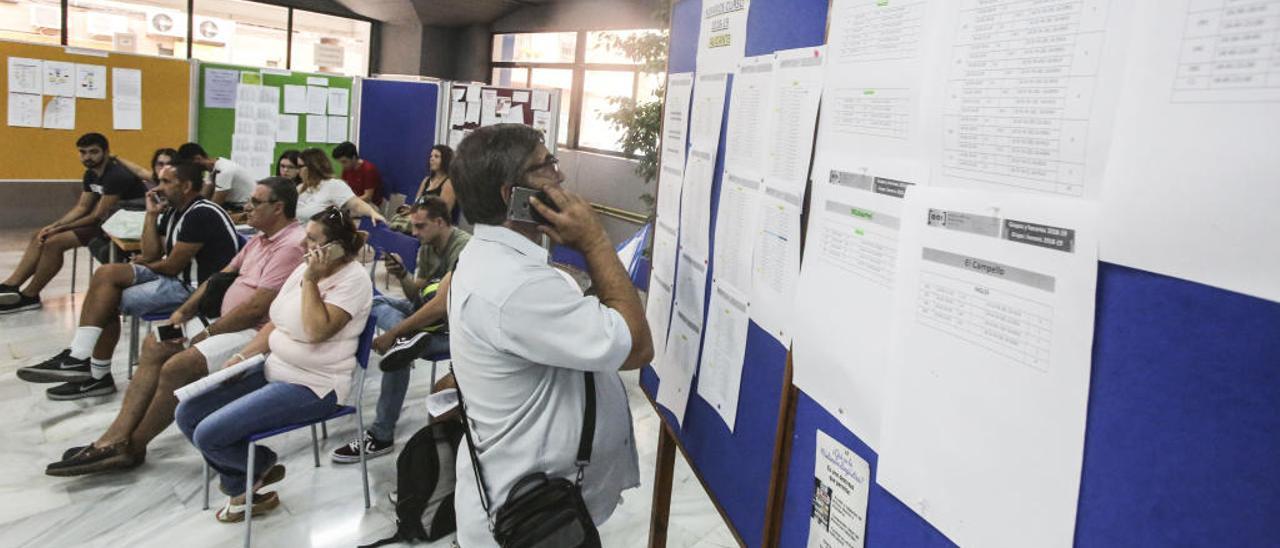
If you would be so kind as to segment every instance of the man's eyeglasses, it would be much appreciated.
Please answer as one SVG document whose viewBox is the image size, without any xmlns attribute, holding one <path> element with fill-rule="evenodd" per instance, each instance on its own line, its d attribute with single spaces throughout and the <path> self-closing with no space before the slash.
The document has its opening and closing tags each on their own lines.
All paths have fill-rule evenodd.
<svg viewBox="0 0 1280 548">
<path fill-rule="evenodd" d="M 261 200 L 255 199 L 257 198 L 250 197 L 249 202 L 251 206 L 256 208 L 268 203 L 274 203 L 279 200 L 273 199 Z"/>
<path fill-rule="evenodd" d="M 552 173 L 558 172 L 558 164 L 559 160 L 554 155 L 548 154 L 544 160 L 544 161 L 528 168 L 525 171 L 526 174 L 536 172 L 545 168 L 550 168 Z"/>
</svg>

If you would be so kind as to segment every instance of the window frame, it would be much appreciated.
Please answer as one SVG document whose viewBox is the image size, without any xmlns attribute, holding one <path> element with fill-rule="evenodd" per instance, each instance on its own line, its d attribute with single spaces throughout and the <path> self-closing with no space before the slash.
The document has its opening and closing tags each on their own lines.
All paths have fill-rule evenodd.
<svg viewBox="0 0 1280 548">
<path fill-rule="evenodd" d="M 579 30 L 575 32 L 576 36 L 574 62 L 493 61 L 496 51 L 491 56 L 489 75 L 491 79 L 494 69 L 526 69 L 528 75 L 526 81 L 532 79 L 531 69 L 552 69 L 571 70 L 571 78 L 570 95 L 567 99 L 562 97 L 562 108 L 569 107 L 569 119 L 568 126 L 565 130 L 565 148 L 586 152 L 631 159 L 639 158 L 634 154 L 627 154 L 620 151 L 585 146 L 581 146 L 581 125 L 583 114 L 582 110 L 585 96 L 585 76 L 588 71 L 602 71 L 625 72 L 632 74 L 631 98 L 634 102 L 638 93 L 641 76 L 644 72 L 640 63 L 586 63 L 587 43 L 587 33 L 596 31 Z M 512 34 L 531 34 L 569 31 L 535 31 L 491 33 L 491 41 L 501 35 Z M 623 29 L 627 30 L 657 30 L 655 29 Z M 604 32 L 613 29 L 599 29 Z"/>
<path fill-rule="evenodd" d="M 370 35 L 368 43 L 366 70 L 364 74 L 343 75 L 368 77 L 377 72 L 380 64 L 380 38 L 381 22 L 375 19 L 352 13 L 338 13 L 325 9 L 312 9 L 296 8 L 287 2 L 274 2 L 258 0 L 241 0 L 247 2 L 285 8 L 287 9 L 285 70 L 293 70 L 293 48 L 294 14 L 295 10 L 370 23 Z M 193 59 L 195 3 L 201 0 L 186 0 L 186 51 L 183 57 L 174 56 L 175 59 Z M 69 0 L 62 0 L 60 8 L 61 27 L 60 32 L 60 46 L 69 46 L 69 20 L 70 4 Z"/>
</svg>

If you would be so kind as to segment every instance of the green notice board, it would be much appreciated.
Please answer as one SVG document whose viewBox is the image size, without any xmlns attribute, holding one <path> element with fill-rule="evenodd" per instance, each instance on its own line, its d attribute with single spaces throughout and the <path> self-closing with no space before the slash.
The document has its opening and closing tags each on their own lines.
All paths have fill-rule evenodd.
<svg viewBox="0 0 1280 548">
<path fill-rule="evenodd" d="M 291 149 L 322 148 L 328 155 L 337 143 L 346 140 L 354 140 L 352 119 L 356 114 L 354 84 L 354 78 L 350 77 L 214 63 L 201 63 L 197 104 L 197 140 L 211 156 L 229 157 L 252 170 L 258 176 L 274 175 L 275 161 L 283 151 Z M 233 141 L 241 145 L 234 152 L 247 150 L 252 122 L 268 122 L 278 128 L 281 116 L 296 116 L 296 137 L 285 137 L 292 132 L 275 133 L 268 166 L 254 165 L 241 154 L 233 154 Z M 288 86 L 299 86 L 303 91 L 312 88 L 328 88 L 346 90 L 345 112 L 334 103 L 342 103 L 341 97 L 326 97 L 324 114 L 315 114 L 313 105 L 312 112 L 286 112 Z M 237 125 L 237 105 L 245 105 L 245 97 L 238 92 L 240 83 L 278 88 L 279 100 L 274 110 L 278 119 L 274 120 L 253 111 L 244 111 Z M 330 138 L 327 126 L 324 140 L 308 141 L 308 118 L 317 122 L 323 120 L 326 125 L 333 125 L 331 118 L 339 118 L 345 129 L 336 141 Z M 258 150 L 259 159 L 267 157 L 265 150 Z"/>
</svg>

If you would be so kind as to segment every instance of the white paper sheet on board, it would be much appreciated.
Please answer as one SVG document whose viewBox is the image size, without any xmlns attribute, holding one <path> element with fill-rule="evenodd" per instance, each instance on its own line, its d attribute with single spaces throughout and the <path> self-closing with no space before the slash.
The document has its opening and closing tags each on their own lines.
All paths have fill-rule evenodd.
<svg viewBox="0 0 1280 548">
<path fill-rule="evenodd" d="M 113 129 L 118 130 L 141 130 L 143 125 L 142 114 L 142 105 L 140 100 L 124 98 L 116 98 L 112 100 L 113 106 Z"/>
<path fill-rule="evenodd" d="M 690 256 L 682 250 L 679 254 L 677 260 L 677 269 L 674 290 L 676 309 L 682 312 L 686 317 L 698 327 L 702 328 L 703 308 L 705 300 L 707 265 L 702 261 Z"/>
<path fill-rule="evenodd" d="M 107 74 L 105 65 L 81 64 L 76 64 L 76 85 L 78 98 L 95 99 L 102 99 L 106 98 Z M 234 89 L 231 96 L 234 103 Z"/>
<path fill-rule="evenodd" d="M 683 180 L 683 167 L 662 166 L 659 171 L 658 184 L 658 189 L 655 208 L 658 219 L 677 225 L 679 220 L 680 196 L 682 192 Z"/>
<path fill-rule="evenodd" d="M 701 4 L 698 44 L 696 55 L 698 73 L 727 72 L 734 70 L 744 54 L 747 34 L 747 23 L 750 0 L 709 0 Z"/>
<path fill-rule="evenodd" d="M 340 143 L 348 140 L 348 118 L 344 116 L 327 116 L 327 131 L 326 140 L 331 143 Z"/>
<path fill-rule="evenodd" d="M 307 93 L 308 95 L 307 87 L 299 85 L 287 84 L 283 86 L 284 94 L 284 112 L 294 114 L 304 114 L 308 112 Z"/>
<path fill-rule="evenodd" d="M 869 464 L 852 451 L 822 431 L 818 429 L 815 449 L 813 506 L 810 514 L 808 548 L 859 548 L 865 545 L 866 516 L 871 481 Z"/>
<path fill-rule="evenodd" d="M 113 67 L 111 79 L 112 83 L 112 95 L 113 99 L 123 99 L 135 101 L 141 101 L 143 96 L 142 83 L 142 71 L 138 69 L 132 69 Z"/>
<path fill-rule="evenodd" d="M 481 84 L 472 84 L 467 87 L 466 101 L 471 102 L 481 102 L 482 88 Z"/>
<path fill-rule="evenodd" d="M 925 187 L 911 189 L 905 206 L 895 300 L 895 357 L 891 364 L 878 463 L 878 483 L 960 546 L 1010 547 L 1072 545 L 1079 488 L 1090 373 L 1097 261 L 1098 205 L 1079 199 Z"/>
<path fill-rule="evenodd" d="M 903 181 L 875 175 L 880 172 L 856 173 L 827 168 L 815 168 L 805 255 L 797 288 L 794 320 L 794 382 L 873 449 L 878 447 L 884 397 L 884 377 L 891 356 L 893 303 L 903 199 L 911 186 Z M 828 329 L 831 324 L 843 326 L 838 330 Z M 857 165 L 860 155 L 849 161 Z"/>
<path fill-rule="evenodd" d="M 273 115 L 278 114 L 280 110 L 281 88 L 276 86 L 263 85 L 260 91 L 260 106 L 268 109 Z"/>
<path fill-rule="evenodd" d="M 8 96 L 7 125 L 17 127 L 42 127 L 42 96 L 38 94 L 18 93 L 10 92 Z"/>
<path fill-rule="evenodd" d="M 535 110 L 550 111 L 550 92 L 543 90 L 533 90 L 531 100 L 531 108 Z"/>
<path fill-rule="evenodd" d="M 330 85 L 329 79 L 327 77 L 313 76 L 308 76 L 306 80 L 308 86 L 317 86 L 326 87 Z"/>
<path fill-rule="evenodd" d="M 462 103 L 466 105 L 464 122 L 467 124 L 480 124 L 481 105 L 478 103 L 469 103 Z M 463 124 L 454 124 L 458 126 Z"/>
<path fill-rule="evenodd" d="M 672 314 L 670 330 L 665 352 L 655 371 L 660 379 L 656 401 L 672 412 L 678 423 L 682 425 L 690 394 L 692 382 L 697 362 L 700 339 L 700 329 L 697 323 L 677 311 Z"/>
<path fill-rule="evenodd" d="M 456 149 L 458 145 L 465 136 L 464 130 L 451 129 L 449 132 L 448 143 L 450 147 Z"/>
<path fill-rule="evenodd" d="M 819 104 L 822 93 L 824 52 L 824 47 L 811 47 L 776 52 L 777 68 L 773 83 L 770 117 L 766 155 L 767 160 L 765 178 L 766 185 L 797 196 L 803 196 L 807 185 Z"/>
<path fill-rule="evenodd" d="M 523 124 L 524 120 L 525 104 L 510 104 L 507 108 L 506 112 L 502 117 L 504 123 Z"/>
<path fill-rule="evenodd" d="M 47 96 L 76 97 L 76 72 L 75 63 L 47 60 L 44 63 L 43 86 L 43 94 Z"/>
<path fill-rule="evenodd" d="M 52 97 L 45 107 L 43 118 L 43 127 L 47 129 L 57 129 L 70 130 L 75 129 L 76 103 L 75 97 Z"/>
<path fill-rule="evenodd" d="M 669 75 L 667 93 L 665 99 L 663 128 L 660 157 L 660 167 L 674 169 L 682 173 L 684 169 L 693 77 L 692 73 L 679 73 Z"/>
<path fill-rule="evenodd" d="M 751 319 L 785 346 L 790 347 L 793 332 L 792 321 L 795 291 L 800 267 L 800 226 L 801 198 L 767 186 L 761 195 L 756 222 L 754 250 L 752 256 L 752 277 L 750 297 L 751 307 Z"/>
<path fill-rule="evenodd" d="M 775 55 L 770 54 L 743 59 L 735 76 L 733 91 L 730 102 L 726 133 L 725 154 L 725 169 L 744 177 L 763 178 L 772 137 L 769 127 L 772 118 L 766 114 L 773 110 L 772 99 Z"/>
<path fill-rule="evenodd" d="M 513 91 L 512 98 L 512 102 L 517 103 L 528 103 L 530 98 L 530 91 Z"/>
<path fill-rule="evenodd" d="M 713 276 L 716 282 L 730 286 L 740 294 L 747 296 L 751 293 L 753 247 L 755 243 L 756 222 L 761 184 L 759 180 L 740 176 L 725 170 L 717 210 L 717 220 L 715 232 L 714 264 L 715 268 Z"/>
<path fill-rule="evenodd" d="M 1104 232 L 1100 251 L 1102 260 L 1171 275 L 1280 303 L 1280 253 L 1273 236 L 1280 233 L 1280 219 L 1275 210 L 1280 201 L 1280 155 L 1275 152 L 1280 136 L 1280 51 L 1272 47 L 1272 64 L 1244 60 L 1275 34 L 1275 16 L 1280 13 L 1280 1 L 1255 2 L 1238 8 L 1229 3 L 1181 1 L 1139 2 L 1130 49 L 1130 62 L 1120 104 L 1106 178 L 1103 205 Z M 1253 28 L 1262 21 L 1270 21 L 1272 31 L 1236 33 L 1235 29 Z"/>
<path fill-rule="evenodd" d="M 306 98 L 307 102 L 306 113 L 316 115 L 325 115 L 327 111 L 328 95 L 328 87 L 308 86 Z"/>
<path fill-rule="evenodd" d="M 552 142 L 551 130 L 552 128 L 552 118 L 550 113 L 545 111 L 539 111 L 535 110 L 533 113 L 532 127 L 543 133 L 544 142 Z"/>
<path fill-rule="evenodd" d="M 727 72 L 716 74 L 699 74 L 693 92 L 691 107 L 691 123 L 689 131 L 689 140 L 691 147 L 715 151 L 719 145 L 727 87 Z"/>
<path fill-rule="evenodd" d="M 329 87 L 327 95 L 327 107 L 329 115 L 346 116 L 349 114 L 350 90 L 343 88 Z"/>
<path fill-rule="evenodd" d="M 651 272 L 660 275 L 665 280 L 675 280 L 678 241 L 675 228 L 667 225 L 666 221 L 660 220 L 655 225 L 653 233 L 653 246 L 651 252 Z"/>
<path fill-rule="evenodd" d="M 40 94 L 43 92 L 43 60 L 17 57 L 8 57 L 8 93 Z"/>
<path fill-rule="evenodd" d="M 710 213 L 715 157 L 714 148 L 711 153 L 693 149 L 689 155 L 681 186 L 680 227 L 680 240 L 682 248 L 688 253 L 704 262 L 709 258 Z"/>
<path fill-rule="evenodd" d="M 672 285 L 664 276 L 654 271 L 651 277 L 646 306 L 646 318 L 654 345 L 654 357 L 662 357 L 665 352 L 673 302 Z"/>
<path fill-rule="evenodd" d="M 452 101 L 457 102 L 465 101 L 467 93 L 467 88 L 463 87 L 455 87 L 451 89 L 451 93 Z"/>
<path fill-rule="evenodd" d="M 306 118 L 305 130 L 307 143 L 327 143 L 328 123 L 326 116 L 309 114 Z"/>
<path fill-rule="evenodd" d="M 884 376 L 890 356 L 893 296 L 903 197 L 912 184 L 928 184 L 929 163 L 924 142 L 921 89 L 934 55 L 946 3 L 926 0 L 885 3 L 878 0 L 837 0 L 831 5 L 822 107 L 815 145 L 806 251 L 797 289 L 794 323 L 793 371 L 795 384 L 874 450 L 878 446 L 884 396 Z M 830 324 L 845 326 L 838 330 L 829 329 Z"/>
<path fill-rule="evenodd" d="M 454 125 L 463 125 L 466 117 L 467 107 L 469 103 L 461 102 L 455 102 L 450 104 L 450 111 L 449 124 Z"/>
<path fill-rule="evenodd" d="M 1132 2 L 1081 1 L 1060 5 L 1075 12 L 1046 29 L 1044 12 L 1014 3 L 943 3 L 956 12 L 946 14 L 941 54 L 933 58 L 930 73 L 937 78 L 927 87 L 938 92 L 937 100 L 927 99 L 928 140 L 934 148 L 932 169 L 936 176 L 932 184 L 970 188 L 1028 192 L 1095 199 L 1103 195 L 1102 185 L 1117 97 L 1121 89 Z"/>
<path fill-rule="evenodd" d="M 277 117 L 277 122 L 276 141 L 283 143 L 294 143 L 298 142 L 299 128 L 299 117 L 296 115 L 286 115 L 282 114 Z"/>
<path fill-rule="evenodd" d="M 713 282 L 706 323 L 704 349 L 700 356 L 698 393 L 718 414 L 731 432 L 735 429 L 748 328 L 748 314 L 746 298 L 732 289 Z"/>
</svg>

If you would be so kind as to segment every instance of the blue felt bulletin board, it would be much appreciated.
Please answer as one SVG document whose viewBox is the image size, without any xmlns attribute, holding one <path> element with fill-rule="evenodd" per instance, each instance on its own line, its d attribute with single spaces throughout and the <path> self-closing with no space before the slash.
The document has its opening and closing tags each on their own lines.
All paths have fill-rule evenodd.
<svg viewBox="0 0 1280 548">
<path fill-rule="evenodd" d="M 426 176 L 428 154 L 435 141 L 440 83 L 370 79 L 363 79 L 359 131 L 359 151 L 362 157 L 377 166 L 382 177 L 384 195 L 402 193 L 412 200 L 422 179 Z"/>
<path fill-rule="evenodd" d="M 749 546 L 763 546 L 766 525 L 781 400 L 785 390 L 787 349 L 752 321 L 748 333 L 735 431 L 731 432 L 714 409 L 696 394 L 697 377 L 681 428 L 667 409 L 660 409 L 663 420 L 675 430 L 681 445 L 739 538 Z M 746 52 L 748 56 L 767 54 L 779 50 L 823 44 L 827 0 L 754 0 L 750 6 Z M 697 0 L 684 0 L 673 5 L 668 73 L 695 72 L 701 2 Z M 714 250 L 715 215 L 721 186 L 729 105 L 733 83 L 730 76 L 712 190 L 711 246 Z M 659 380 L 651 367 L 646 367 L 641 374 L 641 385 L 651 397 L 656 397 Z M 814 27 L 788 27 L 777 24 L 798 13 L 823 22 Z M 706 297 L 710 298 L 710 279 L 708 275 Z M 707 270 L 714 273 L 713 261 Z"/>
<path fill-rule="evenodd" d="M 1080 546 L 1274 546 L 1280 543 L 1280 355 L 1280 304 L 1180 279 L 1100 262 L 1089 408 L 1075 541 Z M 784 393 L 786 350 L 753 322 L 748 336 L 736 431 L 730 433 L 713 409 L 699 397 L 691 396 L 682 429 L 665 410 L 660 411 L 733 528 L 747 545 L 806 546 L 812 503 L 816 434 L 819 429 L 852 449 L 877 469 L 877 454 L 807 395 L 797 391 L 793 423 L 782 425 L 789 434 L 781 528 L 778 539 L 763 539 L 772 463 L 781 397 Z M 750 7 L 746 54 L 750 56 L 825 43 L 827 0 L 753 0 Z M 868 502 L 867 546 L 951 546 L 948 539 L 874 482 Z M 683 0 L 673 5 L 669 73 L 694 72 L 701 1 Z M 713 234 L 725 148 L 723 128 L 713 190 Z M 659 382 L 651 367 L 642 371 L 642 386 L 653 397 Z M 1263 245 L 1259 252 L 1276 252 L 1277 247 Z"/>
</svg>

